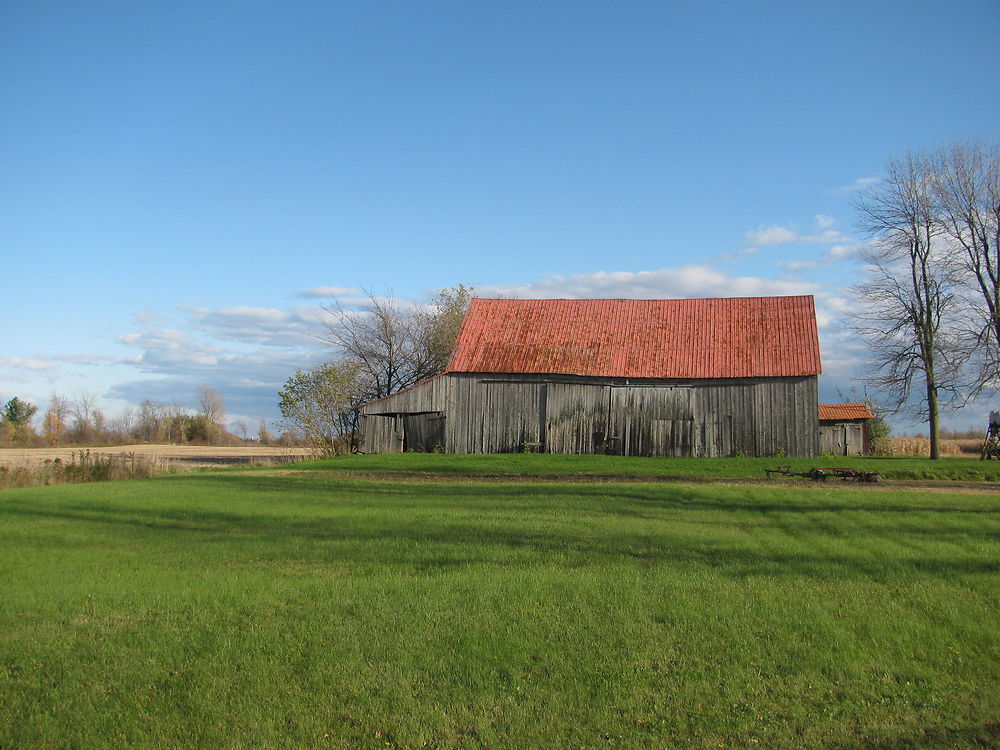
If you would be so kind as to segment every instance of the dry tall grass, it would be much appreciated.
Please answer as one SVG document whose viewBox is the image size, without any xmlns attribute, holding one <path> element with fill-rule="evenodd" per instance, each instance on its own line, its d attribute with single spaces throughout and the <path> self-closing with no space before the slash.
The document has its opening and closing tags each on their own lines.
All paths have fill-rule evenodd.
<svg viewBox="0 0 1000 750">
<path fill-rule="evenodd" d="M 88 449 L 73 453 L 68 461 L 58 458 L 31 465 L 0 466 L 0 490 L 15 488 L 125 479 L 146 478 L 161 474 L 180 471 L 177 464 L 158 457 L 141 456 L 134 453 L 110 454 L 92 453 Z"/>
<path fill-rule="evenodd" d="M 909 436 L 888 438 L 891 455 L 902 456 L 930 456 L 930 439 L 925 436 Z M 983 443 L 981 439 L 942 439 L 940 443 L 940 453 L 944 456 L 979 457 Z"/>
</svg>

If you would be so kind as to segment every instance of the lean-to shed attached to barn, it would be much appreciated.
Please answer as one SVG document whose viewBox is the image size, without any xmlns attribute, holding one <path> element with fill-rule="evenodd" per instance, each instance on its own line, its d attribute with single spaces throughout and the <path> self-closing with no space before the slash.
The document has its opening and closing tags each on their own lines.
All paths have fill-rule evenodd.
<svg viewBox="0 0 1000 750">
<path fill-rule="evenodd" d="M 781 452 L 788 456 L 817 456 L 819 445 L 817 379 L 821 366 L 814 303 L 811 296 L 678 300 L 527 300 L 473 299 L 445 373 L 362 407 L 363 451 L 388 453 L 439 450 L 451 453 L 500 453 L 527 450 L 554 453 L 600 453 L 643 456 L 765 456 Z"/>
</svg>

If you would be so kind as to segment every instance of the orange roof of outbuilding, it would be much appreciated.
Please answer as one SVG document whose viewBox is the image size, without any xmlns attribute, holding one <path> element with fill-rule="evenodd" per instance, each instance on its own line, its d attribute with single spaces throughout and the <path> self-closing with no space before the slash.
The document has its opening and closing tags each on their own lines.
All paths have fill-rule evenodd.
<svg viewBox="0 0 1000 750">
<path fill-rule="evenodd" d="M 473 299 L 460 333 L 447 372 L 463 372 L 555 374 L 608 377 L 685 379 L 801 376 L 820 374 L 821 366 L 814 302 L 811 296 L 650 300 L 630 299 Z"/>
<path fill-rule="evenodd" d="M 864 419 L 874 419 L 874 415 L 864 403 L 853 403 L 851 404 L 819 404 L 819 420 L 825 420 L 838 421 Z"/>
</svg>

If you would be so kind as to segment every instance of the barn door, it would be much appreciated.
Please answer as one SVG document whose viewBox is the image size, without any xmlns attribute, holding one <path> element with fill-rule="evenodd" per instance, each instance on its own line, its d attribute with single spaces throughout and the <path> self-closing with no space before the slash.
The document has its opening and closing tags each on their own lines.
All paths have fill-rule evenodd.
<svg viewBox="0 0 1000 750">
<path fill-rule="evenodd" d="M 442 451 L 445 446 L 444 416 L 439 412 L 427 412 L 429 413 L 407 414 L 402 416 L 403 438 L 403 451 L 430 452 L 437 450 Z"/>
<path fill-rule="evenodd" d="M 564 383 L 548 383 L 545 389 L 543 401 L 545 418 L 544 445 L 545 452 L 565 454 L 586 454 L 615 452 L 614 445 L 609 443 L 609 425 L 608 414 L 610 399 L 609 386 L 603 385 Z"/>
<path fill-rule="evenodd" d="M 864 444 L 863 427 L 861 424 L 852 423 L 844 425 L 845 435 L 845 455 L 862 455 L 864 452 Z"/>
<path fill-rule="evenodd" d="M 481 404 L 482 436 L 481 453 L 507 453 L 525 450 L 533 452 L 540 451 L 544 444 L 544 407 L 546 387 L 543 383 L 489 382 L 481 384 L 482 392 Z"/>
<path fill-rule="evenodd" d="M 610 389 L 609 430 L 615 453 L 631 456 L 694 456 L 694 432 L 693 393 L 690 388 L 674 387 L 615 386 Z"/>
</svg>

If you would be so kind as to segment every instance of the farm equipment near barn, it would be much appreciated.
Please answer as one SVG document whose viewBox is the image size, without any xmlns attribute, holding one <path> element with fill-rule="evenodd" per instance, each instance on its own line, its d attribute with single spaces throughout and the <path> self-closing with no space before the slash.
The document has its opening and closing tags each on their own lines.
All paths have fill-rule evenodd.
<svg viewBox="0 0 1000 750">
<path fill-rule="evenodd" d="M 1000 412 L 993 410 L 990 414 L 990 419 L 986 437 L 983 446 L 981 454 L 981 460 L 1000 459 Z"/>
<path fill-rule="evenodd" d="M 790 477 L 802 477 L 817 481 L 825 481 L 832 478 L 844 481 L 851 481 L 869 483 L 881 482 L 882 478 L 877 472 L 862 472 L 850 467 L 838 467 L 814 468 L 804 472 L 793 472 L 790 466 L 780 466 L 774 469 L 764 469 L 769 480 L 774 474 Z"/>
</svg>

